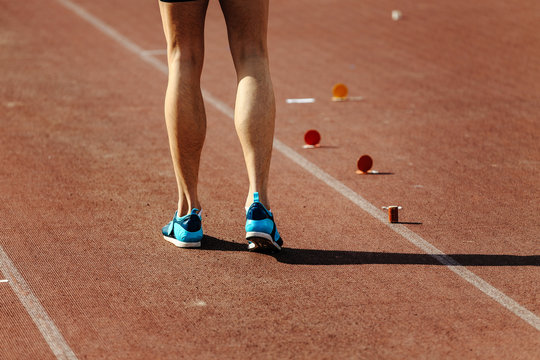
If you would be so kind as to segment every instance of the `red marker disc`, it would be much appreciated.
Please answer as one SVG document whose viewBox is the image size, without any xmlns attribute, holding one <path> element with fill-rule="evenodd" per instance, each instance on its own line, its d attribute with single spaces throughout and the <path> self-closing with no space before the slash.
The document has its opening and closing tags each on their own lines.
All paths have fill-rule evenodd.
<svg viewBox="0 0 540 360">
<path fill-rule="evenodd" d="M 357 163 L 357 167 L 361 172 L 366 173 L 370 170 L 373 164 L 373 162 L 372 158 L 368 155 L 364 155 L 360 157 Z"/>
<path fill-rule="evenodd" d="M 315 146 L 319 144 L 320 143 L 321 137 L 318 131 L 316 130 L 310 130 L 306 132 L 304 136 L 305 143 L 308 145 Z"/>
</svg>

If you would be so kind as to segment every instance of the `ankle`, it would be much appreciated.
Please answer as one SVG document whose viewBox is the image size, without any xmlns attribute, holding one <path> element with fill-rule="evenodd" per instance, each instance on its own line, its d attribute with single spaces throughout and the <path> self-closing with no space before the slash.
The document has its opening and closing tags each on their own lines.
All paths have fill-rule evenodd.
<svg viewBox="0 0 540 360">
<path fill-rule="evenodd" d="M 258 192 L 258 197 L 259 197 L 258 201 L 268 210 L 270 209 L 270 202 L 265 192 Z M 254 193 L 258 191 L 254 191 L 252 192 L 250 191 L 248 195 L 246 200 L 245 207 L 247 210 L 254 202 Z"/>
<path fill-rule="evenodd" d="M 178 211 L 178 216 L 181 217 L 189 214 L 195 209 L 197 210 L 197 214 L 199 214 L 202 212 L 202 208 L 200 203 L 196 204 L 183 206 L 179 204 L 177 209 Z"/>
</svg>

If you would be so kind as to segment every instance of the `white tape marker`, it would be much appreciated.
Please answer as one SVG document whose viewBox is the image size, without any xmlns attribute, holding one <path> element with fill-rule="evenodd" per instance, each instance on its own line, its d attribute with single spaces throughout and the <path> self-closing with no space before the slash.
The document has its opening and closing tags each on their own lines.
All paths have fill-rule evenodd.
<svg viewBox="0 0 540 360">
<path fill-rule="evenodd" d="M 296 103 L 314 103 L 315 101 L 315 99 L 313 98 L 298 98 L 296 99 L 288 99 L 285 101 L 289 104 Z"/>
</svg>

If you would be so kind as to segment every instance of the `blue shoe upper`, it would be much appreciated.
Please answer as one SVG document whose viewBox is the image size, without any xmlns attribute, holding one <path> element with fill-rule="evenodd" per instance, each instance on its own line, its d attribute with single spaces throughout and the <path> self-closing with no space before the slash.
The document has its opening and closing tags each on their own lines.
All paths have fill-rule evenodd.
<svg viewBox="0 0 540 360">
<path fill-rule="evenodd" d="M 276 242 L 281 238 L 277 230 L 272 213 L 264 207 L 264 206 L 259 200 L 259 196 L 258 192 L 254 192 L 254 202 L 249 208 L 246 214 L 246 223 L 245 228 L 246 232 L 260 232 L 270 234 Z"/>
<path fill-rule="evenodd" d="M 203 234 L 201 219 L 198 209 L 192 209 L 191 213 L 182 217 L 178 217 L 176 211 L 172 221 L 162 228 L 163 235 L 176 238 L 178 240 L 184 242 L 197 242 L 201 241 Z"/>
</svg>

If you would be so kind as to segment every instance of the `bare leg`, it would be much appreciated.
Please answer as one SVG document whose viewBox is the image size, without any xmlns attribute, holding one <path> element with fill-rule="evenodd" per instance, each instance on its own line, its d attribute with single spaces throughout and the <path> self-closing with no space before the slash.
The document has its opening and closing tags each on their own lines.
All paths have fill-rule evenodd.
<svg viewBox="0 0 540 360">
<path fill-rule="evenodd" d="M 273 142 L 275 115 L 275 103 L 273 89 L 269 69 L 267 45 L 268 0 L 219 0 L 226 20 L 230 47 L 237 74 L 238 87 L 235 108 L 235 126 L 242 146 L 250 184 L 245 206 L 249 206 L 253 201 L 253 192 L 259 192 L 260 200 L 269 210 L 270 206 L 267 191 L 267 187 Z"/>
<path fill-rule="evenodd" d="M 163 26 L 167 43 L 167 48 L 169 72 L 168 83 L 165 99 L 165 117 L 172 159 L 177 182 L 179 196 L 178 203 L 178 217 L 190 212 L 192 208 L 202 209 L 198 197 L 197 188 L 200 157 L 206 133 L 206 116 L 200 86 L 200 80 L 204 56 L 204 24 L 208 0 L 202 0 L 194 2 L 172 3 L 159 3 Z"/>
</svg>

